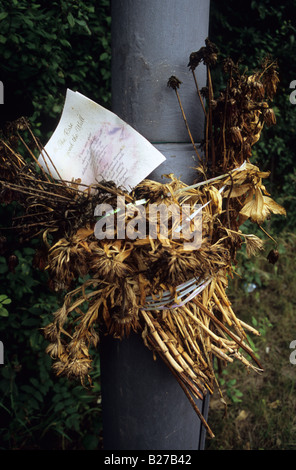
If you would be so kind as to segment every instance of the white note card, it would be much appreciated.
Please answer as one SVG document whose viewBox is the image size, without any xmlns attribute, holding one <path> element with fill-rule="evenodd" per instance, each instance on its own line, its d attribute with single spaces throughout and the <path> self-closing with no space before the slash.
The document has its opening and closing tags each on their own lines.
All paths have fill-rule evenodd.
<svg viewBox="0 0 296 470">
<path fill-rule="evenodd" d="M 46 145 L 43 153 L 51 173 L 55 178 L 70 181 L 80 179 L 82 184 L 90 185 L 103 180 L 111 181 L 129 191 L 144 179 L 165 160 L 164 155 L 160 152 L 145 138 L 115 114 L 81 94 L 68 89 L 66 95 L 63 111 L 57 127 Z M 41 155 L 39 161 L 43 168 L 48 171 Z M 53 164 L 46 157 L 46 153 L 50 158 Z"/>
</svg>

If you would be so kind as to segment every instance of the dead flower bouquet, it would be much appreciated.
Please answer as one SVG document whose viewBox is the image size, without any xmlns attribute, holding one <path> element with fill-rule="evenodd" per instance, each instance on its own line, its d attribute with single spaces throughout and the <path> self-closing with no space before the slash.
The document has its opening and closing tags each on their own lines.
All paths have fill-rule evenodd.
<svg viewBox="0 0 296 470">
<path fill-rule="evenodd" d="M 188 186 L 173 175 L 167 175 L 168 183 L 160 183 L 146 179 L 129 192 L 110 181 L 101 181 L 90 187 L 81 185 L 79 181 L 54 180 L 48 168 L 46 172 L 34 153 L 41 154 L 45 163 L 51 160 L 34 135 L 27 120 L 23 118 L 7 126 L 0 141 L 0 191 L 2 204 L 17 201 L 22 210 L 13 222 L 13 229 L 19 232 L 24 240 L 40 236 L 40 244 L 35 257 L 35 265 L 48 271 L 50 288 L 66 292 L 64 302 L 52 317 L 52 321 L 43 331 L 49 342 L 47 351 L 54 360 L 53 367 L 57 374 L 86 379 L 92 367 L 91 347 L 96 347 L 101 335 L 107 334 L 121 339 L 133 331 L 141 335 L 145 345 L 169 367 L 211 435 L 213 434 L 195 404 L 193 397 L 201 399 L 219 385 L 214 371 L 213 358 L 226 364 L 237 360 L 249 369 L 260 373 L 263 369 L 247 340 L 247 333 L 260 334 L 236 315 L 227 296 L 228 280 L 235 275 L 236 254 L 244 244 L 250 257 L 263 248 L 263 241 L 253 234 L 243 232 L 240 227 L 248 219 L 263 229 L 262 224 L 271 214 L 285 214 L 285 210 L 273 200 L 263 184 L 269 174 L 251 163 L 253 145 L 259 140 L 263 126 L 275 125 L 275 115 L 270 105 L 277 88 L 278 76 L 276 63 L 268 57 L 252 75 L 241 73 L 239 67 L 230 58 L 224 62 L 225 88 L 215 97 L 210 73 L 217 60 L 218 52 L 215 45 L 206 39 L 206 46 L 190 55 L 189 65 L 197 90 L 197 106 L 202 106 L 206 117 L 205 136 L 201 156 L 193 141 L 181 102 L 180 83 L 177 77 L 170 77 L 168 84 L 176 94 L 199 164 L 196 170 L 196 184 Z M 128 237 L 140 201 L 142 201 L 142 217 L 147 225 L 151 222 L 148 210 L 152 203 L 182 209 L 186 204 L 193 212 L 197 206 L 202 216 L 201 241 L 198 248 L 188 250 L 186 236 L 178 229 L 185 221 L 185 217 L 176 225 L 174 213 L 168 211 L 167 232 L 164 237 L 160 221 L 156 218 L 156 236 Z M 100 239 L 95 235 L 98 218 L 94 215 L 97 204 L 106 204 L 112 208 L 113 235 Z M 199 90 L 194 71 L 202 61 L 207 68 L 207 88 Z M 115 217 L 118 197 L 124 198 L 126 206 L 120 217 Z M 124 238 L 116 238 L 118 223 L 126 229 Z M 101 224 L 110 220 L 106 215 L 98 219 Z M 84 283 L 76 283 L 82 276 Z M 178 231 L 179 237 L 172 236 Z"/>
</svg>

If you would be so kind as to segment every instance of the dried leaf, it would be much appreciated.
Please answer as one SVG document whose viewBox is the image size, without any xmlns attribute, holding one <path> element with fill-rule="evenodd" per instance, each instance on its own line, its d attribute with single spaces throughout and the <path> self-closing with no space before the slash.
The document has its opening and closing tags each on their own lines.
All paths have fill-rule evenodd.
<svg viewBox="0 0 296 470">
<path fill-rule="evenodd" d="M 264 206 L 264 214 L 265 218 L 271 213 L 282 215 L 286 215 L 286 210 L 281 206 L 277 203 L 271 198 L 267 196 L 263 196 Z"/>
<path fill-rule="evenodd" d="M 247 218 L 248 218 L 252 219 L 250 220 L 261 225 L 265 219 L 266 215 L 264 211 L 264 200 L 261 192 L 258 188 L 255 192 L 255 197 L 253 197 L 251 201 L 247 202 L 241 210 L 239 214 Z"/>
</svg>

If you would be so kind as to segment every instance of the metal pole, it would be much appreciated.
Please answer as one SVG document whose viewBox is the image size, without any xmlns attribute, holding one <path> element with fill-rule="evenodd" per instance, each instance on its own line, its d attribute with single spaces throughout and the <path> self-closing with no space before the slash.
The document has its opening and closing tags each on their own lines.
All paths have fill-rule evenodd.
<svg viewBox="0 0 296 470">
<path fill-rule="evenodd" d="M 112 0 L 112 110 L 137 130 L 160 150 L 168 159 L 148 177 L 160 181 L 162 174 L 173 173 L 189 185 L 197 176 L 193 168 L 197 162 L 174 92 L 166 86 L 169 76 L 176 75 L 181 81 L 180 94 L 192 134 L 197 143 L 203 138 L 204 118 L 202 109 L 199 105 L 192 76 L 187 66 L 190 53 L 202 47 L 208 34 L 210 0 Z M 205 433 L 200 422 L 179 385 L 160 359 L 154 360 L 152 354 L 144 345 L 140 337 L 134 335 L 121 341 L 108 337 L 101 338 L 101 365 L 104 449 L 123 450 L 195 450 L 204 448 Z M 196 71 L 200 88 L 206 84 L 206 71 L 200 66 Z M 208 398 L 197 403 L 206 418 L 208 409 Z"/>
</svg>

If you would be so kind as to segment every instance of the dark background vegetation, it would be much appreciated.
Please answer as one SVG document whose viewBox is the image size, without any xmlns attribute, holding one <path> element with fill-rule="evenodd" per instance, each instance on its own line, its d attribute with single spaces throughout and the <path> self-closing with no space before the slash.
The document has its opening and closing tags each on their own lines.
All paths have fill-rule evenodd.
<svg viewBox="0 0 296 470">
<path fill-rule="evenodd" d="M 295 46 L 296 30 L 295 20 L 296 0 L 278 2 L 271 0 L 240 2 L 211 0 L 210 38 L 218 45 L 222 57 L 231 56 L 250 71 L 257 67 L 261 59 L 268 53 L 278 59 L 280 80 L 279 91 L 273 103 L 278 125 L 265 130 L 261 139 L 254 148 L 253 162 L 271 173 L 267 186 L 275 200 L 285 206 L 288 212 L 287 219 L 274 218 L 264 226 L 277 241 L 280 258 L 275 266 L 267 262 L 266 253 L 275 245 L 266 237 L 266 251 L 250 261 L 241 253 L 237 270 L 239 275 L 230 286 L 230 294 L 235 310 L 240 317 L 260 330 L 262 337 L 250 341 L 264 365 L 264 375 L 249 373 L 239 365 L 227 367 L 221 376 L 221 386 L 228 402 L 227 417 L 217 396 L 211 399 L 209 422 L 216 435 L 215 439 L 207 441 L 207 449 L 294 449 L 296 444 L 295 399 L 295 366 L 289 362 L 290 342 L 296 338 L 294 313 L 295 301 L 293 289 L 296 279 L 294 268 L 296 240 L 294 233 L 296 220 L 295 201 L 295 145 L 296 107 L 289 102 L 290 82 L 296 78 Z M 46 276 L 33 266 L 36 239 L 24 249 L 10 233 L 8 237 L 8 253 L 0 237 L 0 340 L 5 344 L 5 364 L 0 367 L 0 449 L 101 449 L 100 371 L 98 355 L 92 373 L 93 387 L 88 389 L 62 378 L 56 378 L 51 371 L 51 361 L 44 351 L 46 346 L 42 331 L 61 300 L 48 289 Z M 77 90 L 106 107 L 110 107 L 110 9 L 109 0 L 83 2 L 79 0 L 56 1 L 0 0 L 0 79 L 4 84 L 4 104 L 0 108 L 0 126 L 22 115 L 29 116 L 36 134 L 45 144 L 58 122 L 63 105 L 66 88 Z M 1 227 L 8 225 L 14 207 L 0 206 Z M 220 89 L 220 76 L 218 69 L 214 74 L 214 88 Z"/>
</svg>

